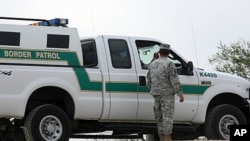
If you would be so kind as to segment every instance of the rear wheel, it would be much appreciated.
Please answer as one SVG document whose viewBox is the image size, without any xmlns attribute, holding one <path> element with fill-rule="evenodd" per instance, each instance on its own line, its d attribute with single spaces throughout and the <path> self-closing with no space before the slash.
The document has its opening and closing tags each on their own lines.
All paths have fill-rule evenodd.
<svg viewBox="0 0 250 141">
<path fill-rule="evenodd" d="M 63 110 L 58 107 L 54 105 L 47 104 L 45 105 L 39 106 L 32 110 L 28 115 L 25 121 L 25 126 L 28 130 L 30 138 L 31 141 L 65 141 L 69 140 L 70 135 L 71 131 L 70 122 L 67 116 Z"/>
<path fill-rule="evenodd" d="M 232 105 L 227 104 L 223 104 L 215 107 L 209 111 L 207 115 L 206 120 L 204 127 L 205 136 L 209 139 L 225 139 L 229 140 L 230 132 L 230 125 L 236 125 L 243 124 L 247 124 L 247 121 L 244 115 L 240 109 Z"/>
</svg>

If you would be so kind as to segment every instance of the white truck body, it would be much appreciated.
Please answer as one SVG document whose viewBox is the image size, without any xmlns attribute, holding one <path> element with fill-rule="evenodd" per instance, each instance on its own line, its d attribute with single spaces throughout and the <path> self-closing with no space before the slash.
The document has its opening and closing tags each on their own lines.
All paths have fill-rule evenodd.
<svg viewBox="0 0 250 141">
<path fill-rule="evenodd" d="M 28 114 L 37 106 L 47 104 L 54 104 L 63 109 L 71 121 L 96 121 L 99 123 L 155 123 L 153 111 L 153 100 L 146 85 L 146 80 L 147 68 L 141 66 L 150 62 L 154 52 L 158 51 L 161 41 L 152 38 L 121 36 L 102 35 L 94 37 L 80 39 L 75 28 L 43 26 L 9 25 L 0 24 L 0 39 L 9 36 L 9 41 L 3 42 L 0 41 L 0 119 L 6 119 L 13 118 L 23 121 Z M 186 60 L 171 47 L 171 54 L 169 58 L 175 63 L 180 75 L 179 75 L 185 99 L 184 103 L 180 103 L 176 95 L 176 101 L 174 119 L 175 123 L 201 125 L 206 124 L 206 116 L 210 110 L 219 105 L 226 104 L 233 105 L 241 110 L 245 118 L 249 121 L 249 91 L 250 83 L 242 78 L 224 73 L 207 71 L 190 67 L 191 63 Z M 227 136 L 215 136 L 218 138 L 227 139 Z M 117 58 L 117 53 L 123 58 Z M 189 67 L 193 70 L 188 71 Z M 87 59 L 88 55 L 92 56 Z M 73 129 L 78 132 L 77 128 Z"/>
</svg>

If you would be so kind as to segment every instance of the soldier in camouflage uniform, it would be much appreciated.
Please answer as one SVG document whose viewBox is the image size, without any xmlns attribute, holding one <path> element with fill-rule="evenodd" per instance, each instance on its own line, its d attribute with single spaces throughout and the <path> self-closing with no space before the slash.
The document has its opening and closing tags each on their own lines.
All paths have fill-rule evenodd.
<svg viewBox="0 0 250 141">
<path fill-rule="evenodd" d="M 147 75 L 148 81 L 147 83 L 150 90 L 150 94 L 154 97 L 154 109 L 155 117 L 157 121 L 158 134 L 160 138 L 161 141 L 171 141 L 171 136 L 173 125 L 173 119 L 175 100 L 175 93 L 176 95 L 177 93 L 180 98 L 180 102 L 184 102 L 184 98 L 181 92 L 181 87 L 177 71 L 173 63 L 168 58 L 168 56 L 170 52 L 170 45 L 166 44 L 161 44 L 159 52 L 159 58 L 153 61 L 149 66 L 149 70 Z"/>
</svg>

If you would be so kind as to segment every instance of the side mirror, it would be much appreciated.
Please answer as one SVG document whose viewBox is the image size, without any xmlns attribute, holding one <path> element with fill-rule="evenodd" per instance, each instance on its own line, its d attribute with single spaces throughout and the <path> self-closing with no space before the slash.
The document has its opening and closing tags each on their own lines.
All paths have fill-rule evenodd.
<svg viewBox="0 0 250 141">
<path fill-rule="evenodd" d="M 193 74 L 193 62 L 191 61 L 189 61 L 187 65 L 186 72 L 186 74 L 192 76 Z"/>
</svg>

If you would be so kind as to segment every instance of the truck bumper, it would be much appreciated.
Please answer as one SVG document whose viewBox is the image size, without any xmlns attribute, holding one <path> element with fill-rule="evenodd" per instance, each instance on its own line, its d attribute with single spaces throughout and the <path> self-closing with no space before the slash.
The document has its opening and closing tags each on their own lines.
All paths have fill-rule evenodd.
<svg viewBox="0 0 250 141">
<path fill-rule="evenodd" d="M 245 99 L 245 104 L 248 111 L 247 112 L 247 119 L 249 126 L 250 124 L 250 99 Z"/>
</svg>

